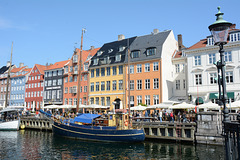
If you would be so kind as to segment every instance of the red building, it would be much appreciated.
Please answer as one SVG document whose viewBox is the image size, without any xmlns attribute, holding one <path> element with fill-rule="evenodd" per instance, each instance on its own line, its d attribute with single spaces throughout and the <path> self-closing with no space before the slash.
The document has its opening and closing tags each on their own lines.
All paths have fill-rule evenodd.
<svg viewBox="0 0 240 160">
<path fill-rule="evenodd" d="M 28 79 L 26 83 L 25 99 L 26 105 L 27 110 L 39 110 L 43 105 L 43 97 L 44 79 L 44 71 L 46 68 L 46 66 L 37 64 L 35 64 L 35 65 L 30 72 Z"/>
<path fill-rule="evenodd" d="M 81 62 L 82 60 L 81 78 L 81 82 L 79 83 L 79 76 L 80 56 L 80 49 L 77 48 L 74 52 L 72 57 L 68 64 L 67 63 L 64 67 L 64 79 L 63 100 L 63 104 L 68 105 L 74 105 L 74 108 L 77 104 L 77 100 L 78 96 L 77 92 L 79 91 L 80 96 L 79 97 L 79 104 L 82 104 L 87 105 L 88 103 L 88 95 L 89 87 L 88 80 L 89 82 L 88 70 L 89 62 L 92 57 L 96 54 L 99 49 L 100 48 L 97 48 L 91 47 L 91 49 L 82 51 Z M 80 88 L 77 87 L 80 83 Z"/>
</svg>

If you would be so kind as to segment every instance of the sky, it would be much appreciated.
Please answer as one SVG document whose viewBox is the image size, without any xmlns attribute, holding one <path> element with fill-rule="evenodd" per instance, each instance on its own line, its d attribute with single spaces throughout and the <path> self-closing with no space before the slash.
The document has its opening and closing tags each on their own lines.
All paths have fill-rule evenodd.
<svg viewBox="0 0 240 160">
<path fill-rule="evenodd" d="M 240 5 L 240 0 L 145 0 L 0 0 L 0 67 L 5 66 L 10 59 L 12 42 L 13 42 L 13 52 L 12 63 L 18 66 L 21 62 L 31 68 L 36 64 L 46 65 L 46 63 L 53 63 L 71 58 L 75 47 L 80 48 L 81 40 L 81 33 L 83 28 L 87 28 L 83 36 L 83 49 L 88 50 L 92 45 L 96 48 L 100 47 L 105 43 L 116 41 L 119 35 L 122 34 L 127 38 L 146 35 L 151 33 L 155 29 L 159 29 L 159 31 L 172 30 L 177 41 L 177 34 L 182 34 L 183 39 L 183 43 L 187 48 L 210 35 L 208 28 L 216 19 L 217 7 L 220 6 L 223 13 L 223 19 L 236 24 L 236 28 L 240 29 L 239 7 Z"/>
</svg>

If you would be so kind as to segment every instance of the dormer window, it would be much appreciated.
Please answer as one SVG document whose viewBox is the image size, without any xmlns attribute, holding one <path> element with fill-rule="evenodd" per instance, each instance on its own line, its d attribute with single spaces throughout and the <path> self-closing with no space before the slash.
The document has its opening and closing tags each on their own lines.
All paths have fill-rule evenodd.
<svg viewBox="0 0 240 160">
<path fill-rule="evenodd" d="M 98 51 L 97 53 L 97 57 L 98 56 L 102 55 L 103 51 Z"/>
<path fill-rule="evenodd" d="M 98 65 L 98 59 L 94 59 L 93 61 L 93 65 Z"/>
<path fill-rule="evenodd" d="M 155 55 L 156 53 L 156 48 L 148 48 L 147 51 L 147 56 Z"/>
<path fill-rule="evenodd" d="M 185 51 L 183 49 L 182 51 L 182 57 L 185 57 L 186 55 Z"/>
<path fill-rule="evenodd" d="M 116 54 L 115 61 L 120 61 L 121 59 L 121 55 L 119 53 L 117 56 Z"/>
<path fill-rule="evenodd" d="M 109 49 L 108 52 L 108 53 L 112 53 L 113 51 L 113 49 Z"/>
<path fill-rule="evenodd" d="M 230 36 L 230 42 L 240 41 L 240 32 L 235 33 L 237 32 L 233 33 L 231 33 Z"/>
<path fill-rule="evenodd" d="M 131 58 L 139 58 L 140 51 L 132 51 L 131 54 Z"/>
<path fill-rule="evenodd" d="M 214 45 L 214 41 L 212 36 L 210 37 L 208 37 L 207 40 L 207 45 L 210 46 Z"/>
<path fill-rule="evenodd" d="M 119 52 L 121 52 L 126 48 L 124 46 L 120 46 L 119 48 Z"/>
</svg>

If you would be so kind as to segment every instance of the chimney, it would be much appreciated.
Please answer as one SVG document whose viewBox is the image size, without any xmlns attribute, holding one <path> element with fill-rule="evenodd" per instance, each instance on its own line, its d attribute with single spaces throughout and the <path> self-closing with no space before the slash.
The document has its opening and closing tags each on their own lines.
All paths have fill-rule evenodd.
<svg viewBox="0 0 240 160">
<path fill-rule="evenodd" d="M 10 61 L 7 61 L 7 65 L 5 66 L 9 67 L 10 65 Z"/>
<path fill-rule="evenodd" d="M 158 29 L 154 29 L 153 32 L 153 34 L 155 34 L 159 33 L 159 30 Z"/>
<path fill-rule="evenodd" d="M 90 50 L 92 50 L 96 47 L 92 46 L 91 45 Z"/>
<path fill-rule="evenodd" d="M 180 33 L 178 36 L 178 49 L 180 52 L 183 46 L 182 41 L 182 35 Z"/>
<path fill-rule="evenodd" d="M 21 62 L 20 64 L 19 62 L 19 68 L 23 67 L 24 65 L 25 64 Z"/>
<path fill-rule="evenodd" d="M 126 38 L 125 37 L 123 34 L 119 34 L 121 35 L 118 35 L 118 41 L 120 41 Z"/>
<path fill-rule="evenodd" d="M 230 29 L 235 29 L 236 25 L 237 24 L 232 24 L 230 27 Z"/>
</svg>

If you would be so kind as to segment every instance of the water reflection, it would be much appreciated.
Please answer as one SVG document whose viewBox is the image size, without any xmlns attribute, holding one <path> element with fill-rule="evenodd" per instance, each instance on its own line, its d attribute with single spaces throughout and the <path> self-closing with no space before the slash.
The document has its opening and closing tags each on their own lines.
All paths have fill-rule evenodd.
<svg viewBox="0 0 240 160">
<path fill-rule="evenodd" d="M 198 159 L 205 159 L 203 160 L 212 159 L 210 160 L 218 159 L 216 160 L 223 159 L 223 147 L 219 146 L 193 145 L 186 145 L 174 143 L 153 142 L 147 141 L 140 143 L 105 143 L 84 141 L 72 139 L 56 136 L 51 133 L 47 132 L 31 131 L 25 130 L 27 131 L 9 132 L 0 132 L 0 159 L 187 159 L 191 160 Z"/>
</svg>

